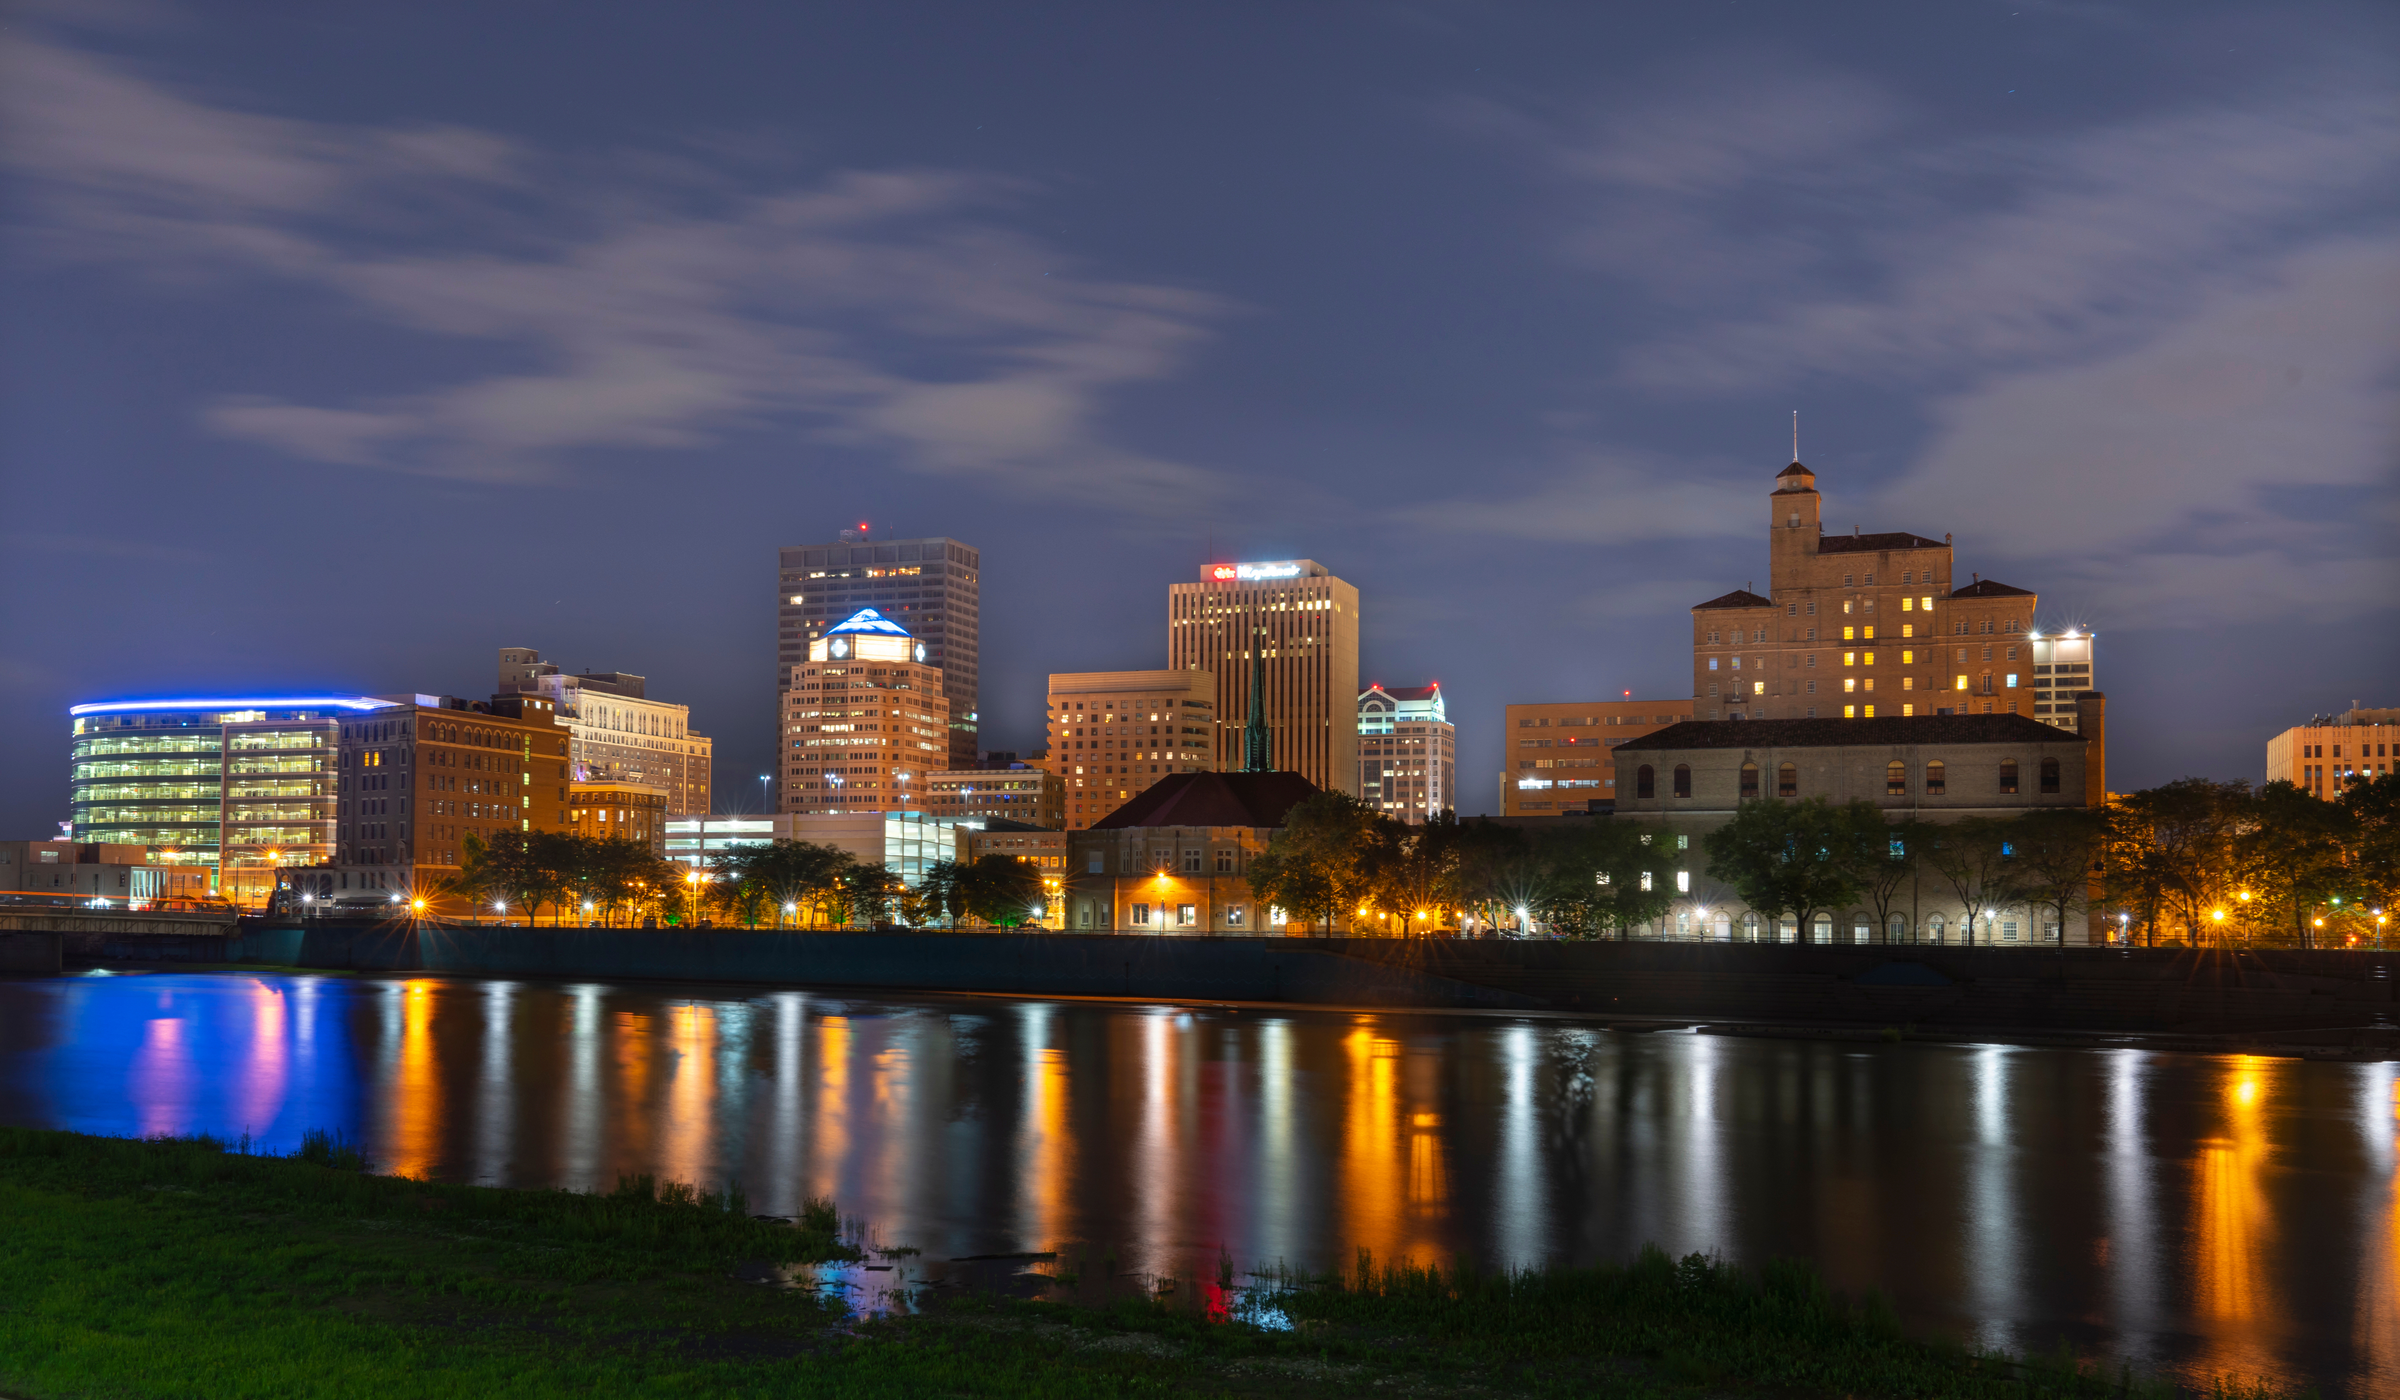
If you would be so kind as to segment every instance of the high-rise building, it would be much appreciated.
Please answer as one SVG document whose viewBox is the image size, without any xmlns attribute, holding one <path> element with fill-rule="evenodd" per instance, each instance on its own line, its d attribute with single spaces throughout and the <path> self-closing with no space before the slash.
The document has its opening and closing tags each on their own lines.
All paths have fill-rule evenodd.
<svg viewBox="0 0 2400 1400">
<path fill-rule="evenodd" d="M 335 757 L 341 718 L 382 708 L 384 702 L 362 695 L 144 700 L 90 703 L 72 707 L 71 788 L 73 842 L 141 846 L 146 865 L 209 867 L 210 891 L 246 903 L 262 902 L 272 892 L 278 867 L 315 865 L 332 858 L 336 837 Z"/>
<path fill-rule="evenodd" d="M 832 627 L 870 606 L 925 645 L 927 662 L 941 672 L 949 735 L 943 769 L 967 769 L 977 765 L 980 558 L 978 550 L 944 537 L 870 542 L 863 524 L 832 543 L 782 548 L 779 552 L 777 679 L 779 702 L 792 688 L 792 668 L 806 662 L 810 646 Z"/>
<path fill-rule="evenodd" d="M 1861 717 L 2034 712 L 2032 632 L 2039 599 L 2030 591 L 1974 576 L 1970 585 L 1952 589 L 1952 544 L 1905 532 L 1825 535 L 1815 475 L 1796 460 L 1779 474 L 1771 500 L 1769 595 L 1738 589 L 1692 608 L 1695 717 L 1713 720 Z"/>
<path fill-rule="evenodd" d="M 2094 673 L 2094 635 L 2075 628 L 2053 635 L 2031 634 L 2033 714 L 2036 719 L 2074 733 L 2078 727 L 2077 695 L 2098 689 Z"/>
<path fill-rule="evenodd" d="M 1612 751 L 1621 744 L 1693 717 L 1693 700 L 1622 700 L 1508 705 L 1504 712 L 1505 771 L 1501 775 L 1502 814 L 1509 817 L 1612 810 L 1620 789 Z"/>
<path fill-rule="evenodd" d="M 560 723 L 570 730 L 572 778 L 575 782 L 636 784 L 664 789 L 670 815 L 707 814 L 711 806 L 713 744 L 709 738 L 689 732 L 689 706 L 648 699 L 644 676 L 618 672 L 569 675 L 528 648 L 502 648 L 499 653 L 499 693 L 535 693 L 549 698 Z"/>
<path fill-rule="evenodd" d="M 791 814 L 826 815 L 908 810 L 922 805 L 914 791 L 926 774 L 948 770 L 952 744 L 944 673 L 930 662 L 930 645 L 870 607 L 826 629 L 808 644 L 804 662 L 794 667 L 782 707 L 780 811 Z"/>
<path fill-rule="evenodd" d="M 1369 806 L 1396 819 L 1418 823 L 1447 810 L 1457 811 L 1455 729 L 1446 719 L 1446 707 L 1438 683 L 1422 687 L 1385 687 L 1377 682 L 1358 694 L 1358 791 Z"/>
<path fill-rule="evenodd" d="M 1088 829 L 1143 790 L 1172 773 L 1209 771 L 1219 766 L 1222 750 L 1215 677 L 1205 670 L 1052 673 L 1048 687 L 1048 757 L 1042 762 L 1060 780 L 1065 806 L 1065 829 Z"/>
<path fill-rule="evenodd" d="M 1310 559 L 1203 566 L 1198 582 L 1170 585 L 1169 669 L 1205 671 L 1214 676 L 1219 764 L 1229 770 L 1249 767 L 1239 741 L 1249 722 L 1254 660 L 1264 658 L 1263 713 L 1269 743 L 1266 770 L 1299 773 L 1318 787 L 1357 795 L 1359 599 L 1357 589 Z"/>
<path fill-rule="evenodd" d="M 2315 715 L 2306 723 L 2283 731 L 2267 741 L 2267 782 L 2288 781 L 2319 798 L 2339 798 L 2344 783 L 2354 777 L 2372 780 L 2400 771 L 2400 708 L 2354 708 L 2339 715 Z"/>
</svg>

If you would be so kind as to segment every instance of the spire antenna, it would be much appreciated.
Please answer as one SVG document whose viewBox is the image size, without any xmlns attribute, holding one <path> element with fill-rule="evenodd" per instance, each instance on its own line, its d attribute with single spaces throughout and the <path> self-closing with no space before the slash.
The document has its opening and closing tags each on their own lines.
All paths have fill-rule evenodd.
<svg viewBox="0 0 2400 1400">
<path fill-rule="evenodd" d="M 1796 463 L 1800 462 L 1798 412 L 1795 408 L 1792 413 L 1792 461 Z"/>
</svg>

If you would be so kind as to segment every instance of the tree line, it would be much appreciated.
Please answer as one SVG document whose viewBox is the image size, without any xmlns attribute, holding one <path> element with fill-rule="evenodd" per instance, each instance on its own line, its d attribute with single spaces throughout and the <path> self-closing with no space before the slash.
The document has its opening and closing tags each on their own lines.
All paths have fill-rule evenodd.
<svg viewBox="0 0 2400 1400">
<path fill-rule="evenodd" d="M 1567 938 L 1628 937 L 1681 907 L 1705 915 L 1741 907 L 1763 918 L 1762 938 L 1812 937 L 1818 917 L 1854 912 L 1871 918 L 1879 939 L 1927 885 L 1956 901 L 1960 942 L 1988 943 L 2001 913 L 2032 913 L 2040 937 L 2082 915 L 2142 944 L 2246 942 L 2331 947 L 2390 935 L 2400 858 L 2400 775 L 2351 780 L 2334 801 L 2319 800 L 2286 781 L 2260 787 L 2192 778 L 2120 797 L 2102 809 L 2056 808 L 1947 822 L 1897 820 L 1870 801 L 1756 799 L 1697 841 L 1662 824 L 1606 817 L 1536 833 L 1446 814 L 1418 826 L 1396 821 L 1341 793 L 1319 793 L 1297 805 L 1250 869 L 1252 895 L 1317 928 L 1361 935 L 1417 935 L 1536 922 Z"/>
</svg>

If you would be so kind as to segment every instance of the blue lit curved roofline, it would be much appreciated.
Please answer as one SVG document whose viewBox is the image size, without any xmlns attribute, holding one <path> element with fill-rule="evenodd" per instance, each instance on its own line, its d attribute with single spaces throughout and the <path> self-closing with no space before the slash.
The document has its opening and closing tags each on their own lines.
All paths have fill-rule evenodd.
<svg viewBox="0 0 2400 1400">
<path fill-rule="evenodd" d="M 133 700 L 79 704 L 70 708 L 70 716 L 113 713 L 175 711 L 333 709 L 364 711 L 391 707 L 394 702 L 359 696 L 281 696 L 277 697 L 252 697 Z"/>
<path fill-rule="evenodd" d="M 845 633 L 911 637 L 910 633 L 870 607 L 860 610 L 844 621 L 828 629 L 825 635 Z"/>
</svg>

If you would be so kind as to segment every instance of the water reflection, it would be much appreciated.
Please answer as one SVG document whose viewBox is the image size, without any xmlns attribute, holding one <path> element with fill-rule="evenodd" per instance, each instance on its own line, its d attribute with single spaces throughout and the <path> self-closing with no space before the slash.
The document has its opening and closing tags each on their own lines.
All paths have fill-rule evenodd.
<svg viewBox="0 0 2400 1400">
<path fill-rule="evenodd" d="M 2173 1368 L 2314 1377 L 2336 1395 L 2400 1392 L 2400 1091 L 2392 1065 L 1912 1045 L 1862 1047 L 1688 1035 L 1632 1035 L 1550 1020 L 858 997 L 796 991 L 686 994 L 588 984 L 165 975 L 0 983 L 0 1115 L 103 1132 L 251 1132 L 284 1151 L 309 1127 L 348 1131 L 389 1171 L 598 1190 L 630 1171 L 746 1188 L 756 1210 L 792 1215 L 814 1194 L 935 1259 L 1059 1250 L 1086 1270 L 1213 1277 L 1220 1249 L 1241 1266 L 1345 1267 L 1361 1247 L 1382 1259 L 1471 1257 L 1491 1265 L 1622 1258 L 1647 1241 L 1753 1261 L 1788 1253 L 1817 1259 L 1837 1288 L 1885 1287 L 1917 1321 L 2012 1349 L 2073 1345 Z"/>
</svg>

